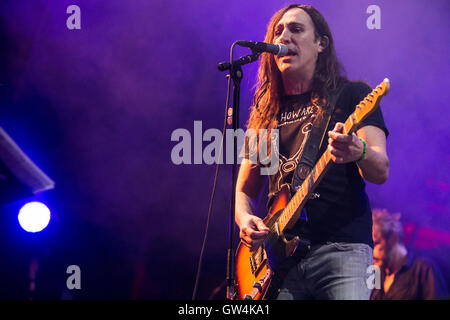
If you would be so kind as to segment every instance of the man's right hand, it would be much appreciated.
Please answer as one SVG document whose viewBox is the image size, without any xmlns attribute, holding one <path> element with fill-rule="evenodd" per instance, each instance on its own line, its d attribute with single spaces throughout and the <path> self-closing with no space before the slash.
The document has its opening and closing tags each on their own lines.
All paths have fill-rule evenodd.
<svg viewBox="0 0 450 320">
<path fill-rule="evenodd" d="M 239 227 L 240 229 L 240 237 L 243 243 L 252 251 L 256 250 L 264 241 L 268 234 L 270 230 L 264 223 L 262 219 L 254 215 L 249 214 L 241 219 Z"/>
</svg>

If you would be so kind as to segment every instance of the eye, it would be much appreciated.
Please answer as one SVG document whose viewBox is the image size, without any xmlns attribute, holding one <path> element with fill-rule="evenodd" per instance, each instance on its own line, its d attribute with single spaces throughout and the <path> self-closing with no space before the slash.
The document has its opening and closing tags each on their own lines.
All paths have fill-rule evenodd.
<svg viewBox="0 0 450 320">
<path fill-rule="evenodd" d="M 290 28 L 291 32 L 294 33 L 299 33 L 303 31 L 303 28 L 296 26 L 294 26 Z"/>
</svg>

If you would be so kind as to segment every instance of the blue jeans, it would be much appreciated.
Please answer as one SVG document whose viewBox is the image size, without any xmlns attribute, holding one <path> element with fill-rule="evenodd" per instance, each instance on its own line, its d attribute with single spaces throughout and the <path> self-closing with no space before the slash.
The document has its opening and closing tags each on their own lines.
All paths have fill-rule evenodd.
<svg viewBox="0 0 450 320">
<path fill-rule="evenodd" d="M 371 247 L 365 244 L 357 243 L 333 243 L 329 242 L 322 245 L 313 246 L 310 252 L 294 267 L 289 271 L 284 281 L 277 298 L 279 300 L 302 300 L 313 299 L 326 300 L 330 299 L 335 300 L 369 300 L 371 291 L 367 284 L 367 278 L 371 275 L 367 273 L 367 268 L 373 264 L 373 251 Z"/>
</svg>

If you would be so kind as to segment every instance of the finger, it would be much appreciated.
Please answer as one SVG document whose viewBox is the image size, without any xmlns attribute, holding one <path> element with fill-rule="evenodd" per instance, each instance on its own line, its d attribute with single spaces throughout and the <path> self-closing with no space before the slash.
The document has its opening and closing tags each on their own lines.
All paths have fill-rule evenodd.
<svg viewBox="0 0 450 320">
<path fill-rule="evenodd" d="M 345 156 L 345 152 L 344 152 L 341 150 L 334 148 L 330 146 L 330 153 L 337 158 L 343 158 Z"/>
<path fill-rule="evenodd" d="M 350 135 L 347 135 L 339 133 L 337 133 L 333 131 L 329 131 L 328 134 L 331 139 L 338 142 L 345 143 L 350 143 L 353 139 L 354 138 Z"/>
<path fill-rule="evenodd" d="M 344 162 L 343 153 L 341 153 L 335 149 L 330 146 L 328 146 L 328 152 L 329 150 L 331 160 L 336 163 L 342 163 Z"/>
<path fill-rule="evenodd" d="M 335 125 L 334 129 L 333 130 L 333 131 L 341 133 L 343 132 L 344 124 L 340 122 L 337 122 Z"/>
<path fill-rule="evenodd" d="M 331 160 L 335 163 L 342 164 L 340 163 L 344 163 L 344 159 L 340 157 L 337 157 L 332 155 L 331 157 L 330 155 Z"/>
<path fill-rule="evenodd" d="M 254 251 L 255 250 L 261 245 L 262 241 L 258 241 L 250 240 L 246 238 L 244 238 L 240 240 L 244 245 L 250 249 L 250 251 Z"/>
<path fill-rule="evenodd" d="M 253 240 L 258 240 L 265 239 L 268 233 L 268 231 L 253 231 L 247 235 Z"/>
<path fill-rule="evenodd" d="M 344 150 L 342 151 L 348 150 L 349 145 L 347 143 L 343 143 L 336 140 L 334 140 L 331 138 L 328 139 L 328 144 L 332 146 L 332 147 L 337 149 Z"/>
<path fill-rule="evenodd" d="M 328 135 L 332 140 L 336 140 L 340 142 L 345 142 L 350 141 L 354 138 L 350 135 L 351 136 L 344 134 L 333 131 L 328 131 Z"/>
<path fill-rule="evenodd" d="M 253 240 L 243 231 L 241 231 L 240 234 L 240 238 L 243 243 L 248 247 L 250 247 Z"/>
<path fill-rule="evenodd" d="M 252 240 L 265 239 L 268 233 L 268 231 L 258 231 L 253 228 L 245 227 L 242 230 L 242 236 L 250 241 Z"/>
<path fill-rule="evenodd" d="M 256 223 L 256 225 L 259 231 L 265 232 L 269 232 L 269 228 L 266 226 L 262 220 L 258 220 Z"/>
</svg>

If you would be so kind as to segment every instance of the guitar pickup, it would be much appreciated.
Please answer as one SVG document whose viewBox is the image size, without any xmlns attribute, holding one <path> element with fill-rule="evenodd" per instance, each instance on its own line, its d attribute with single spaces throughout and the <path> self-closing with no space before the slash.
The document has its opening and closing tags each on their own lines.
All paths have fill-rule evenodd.
<svg viewBox="0 0 450 320">
<path fill-rule="evenodd" d="M 266 266 L 267 256 L 265 250 L 261 247 L 257 249 L 257 251 L 252 254 L 251 255 L 249 259 L 250 266 L 252 274 L 256 275 L 265 264 Z"/>
</svg>

